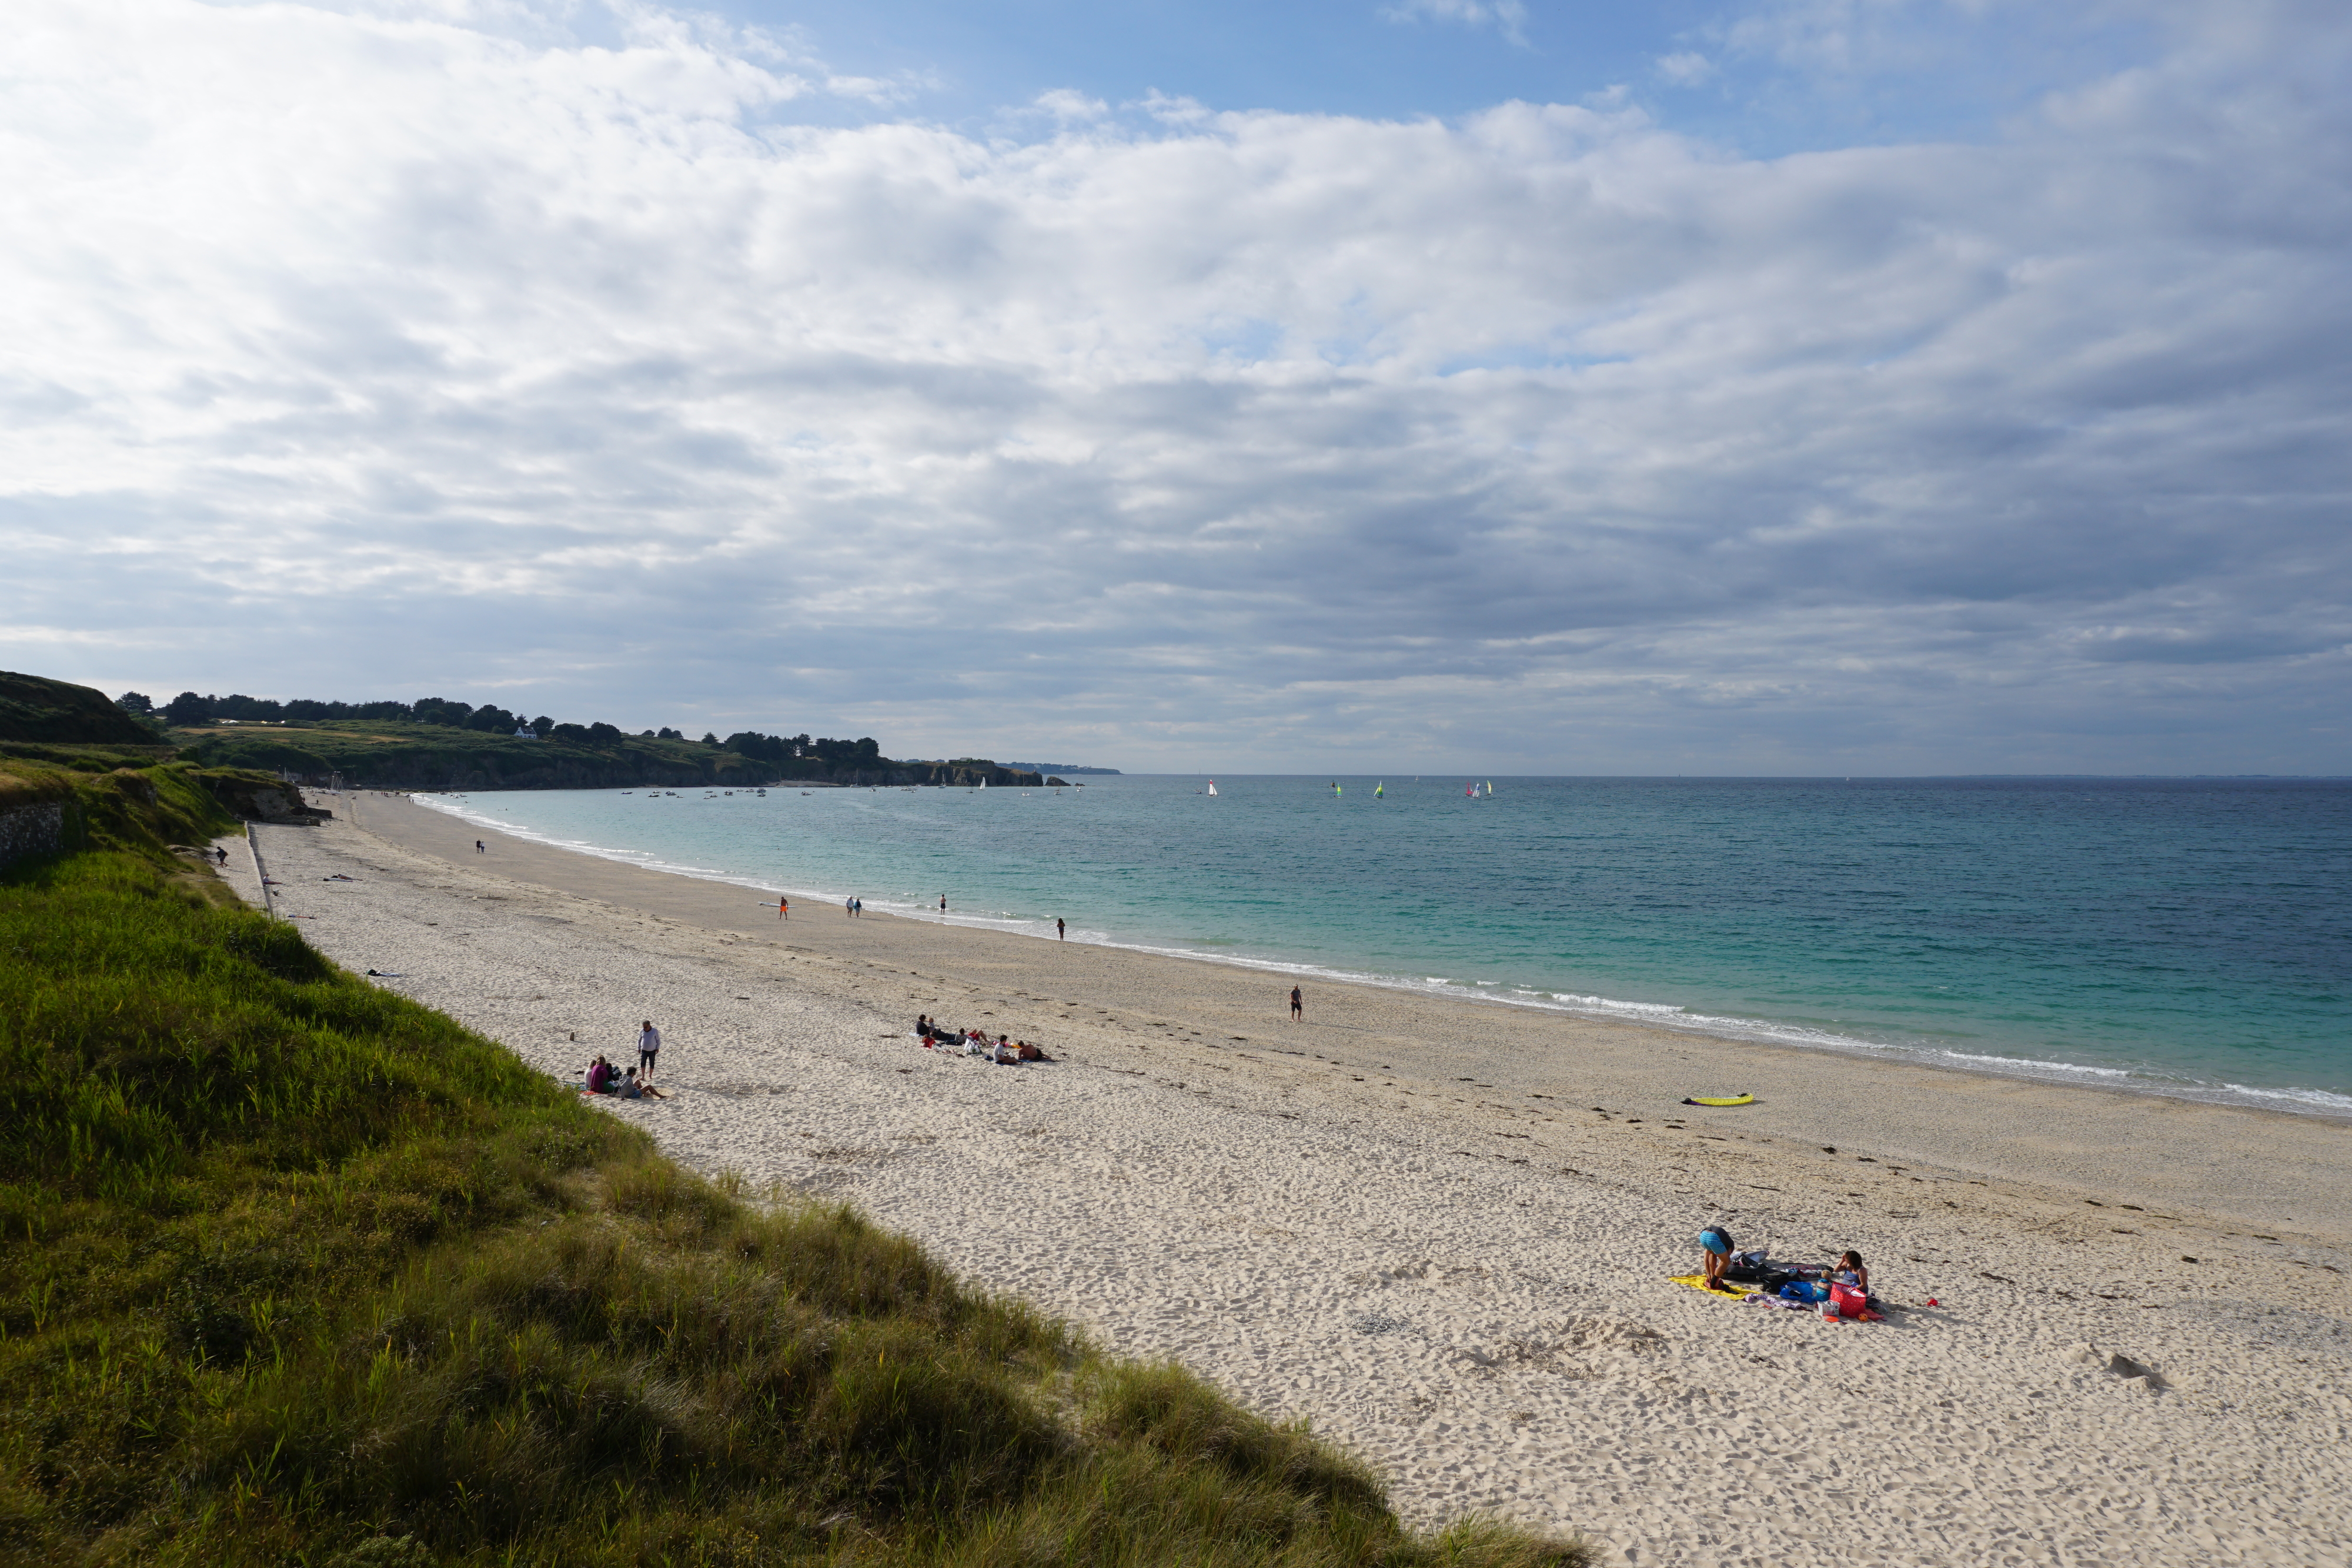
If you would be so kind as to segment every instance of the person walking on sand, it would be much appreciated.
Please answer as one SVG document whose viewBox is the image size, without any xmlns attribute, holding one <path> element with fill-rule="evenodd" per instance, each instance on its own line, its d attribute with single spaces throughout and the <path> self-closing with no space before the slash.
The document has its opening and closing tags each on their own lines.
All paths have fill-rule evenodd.
<svg viewBox="0 0 2352 1568">
<path fill-rule="evenodd" d="M 643 1021 L 637 1041 L 640 1071 L 645 1080 L 650 1081 L 661 1042 L 659 1032 L 648 1019 Z"/>
<path fill-rule="evenodd" d="M 845 914 L 845 918 L 855 918 L 855 898 L 845 898 L 844 906 Z"/>
<path fill-rule="evenodd" d="M 1290 991 L 1290 1014 L 1293 1021 L 1303 1021 L 1303 998 L 1301 989 L 1295 985 Z"/>
<path fill-rule="evenodd" d="M 478 855 L 486 852 L 484 841 L 478 839 L 475 843 L 475 848 Z"/>
</svg>

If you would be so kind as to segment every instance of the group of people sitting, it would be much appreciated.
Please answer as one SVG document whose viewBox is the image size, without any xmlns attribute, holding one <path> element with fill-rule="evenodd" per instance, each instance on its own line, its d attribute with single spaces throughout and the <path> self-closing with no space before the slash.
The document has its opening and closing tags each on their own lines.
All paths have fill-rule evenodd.
<svg viewBox="0 0 2352 1568">
<path fill-rule="evenodd" d="M 1028 1041 L 1013 1041 L 1000 1032 L 992 1042 L 985 1032 L 972 1028 L 961 1030 L 934 1023 L 927 1015 L 919 1015 L 915 1032 L 927 1049 L 961 1049 L 965 1055 L 981 1057 L 1005 1065 L 1054 1060 L 1040 1047 Z"/>
<path fill-rule="evenodd" d="M 588 1093 L 608 1094 L 625 1099 L 670 1097 L 648 1080 L 640 1078 L 639 1070 L 634 1067 L 622 1071 L 599 1053 L 587 1070 L 585 1081 Z"/>
<path fill-rule="evenodd" d="M 1835 1306 L 1839 1315 L 1858 1317 L 1879 1312 L 1884 1305 L 1870 1293 L 1869 1273 L 1862 1255 L 1852 1249 L 1843 1252 L 1833 1266 L 1774 1261 L 1761 1249 L 1741 1251 L 1728 1231 L 1720 1225 L 1710 1225 L 1700 1232 L 1706 1288 L 1733 1293 L 1758 1293 L 1769 1299 L 1769 1304 Z"/>
</svg>

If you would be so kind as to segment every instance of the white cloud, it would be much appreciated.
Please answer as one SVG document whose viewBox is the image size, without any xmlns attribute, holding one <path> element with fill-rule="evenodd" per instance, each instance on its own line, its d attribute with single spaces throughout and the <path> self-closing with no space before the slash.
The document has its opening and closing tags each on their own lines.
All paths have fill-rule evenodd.
<svg viewBox="0 0 2352 1568">
<path fill-rule="evenodd" d="M 108 683 L 321 695 L 470 695 L 629 722 L 853 727 L 910 753 L 971 744 L 1150 762 L 1317 766 L 1349 756 L 1589 768 L 2344 768 L 2351 471 L 2340 433 L 2352 348 L 2347 110 L 2324 85 L 2347 29 L 2259 36 L 2073 91 L 2011 142 L 1741 160 L 1670 134 L 1631 110 L 1508 104 L 1454 126 L 1156 106 L 1149 132 L 1079 114 L 1046 141 L 988 143 L 917 121 L 824 129 L 779 118 L 833 78 L 813 57 L 634 10 L 619 45 L 578 42 L 555 10 L 398 15 L 30 0 L 0 74 L 0 662 Z"/>
<path fill-rule="evenodd" d="M 1679 51 L 1658 57 L 1655 63 L 1658 75 L 1672 85 L 1682 87 L 1701 86 L 1719 74 L 1717 65 L 1705 55 L 1695 51 Z"/>
<path fill-rule="evenodd" d="M 1456 24 L 1476 28 L 1491 26 L 1514 44 L 1525 45 L 1528 13 L 1523 0 L 1398 0 L 1381 10 L 1382 16 L 1396 22 L 1430 21 Z"/>
<path fill-rule="evenodd" d="M 1038 96 L 1032 107 L 1033 111 L 1064 124 L 1086 122 L 1104 119 L 1109 112 L 1108 104 L 1102 99 L 1089 97 L 1074 89 L 1064 89 L 1049 90 Z"/>
</svg>

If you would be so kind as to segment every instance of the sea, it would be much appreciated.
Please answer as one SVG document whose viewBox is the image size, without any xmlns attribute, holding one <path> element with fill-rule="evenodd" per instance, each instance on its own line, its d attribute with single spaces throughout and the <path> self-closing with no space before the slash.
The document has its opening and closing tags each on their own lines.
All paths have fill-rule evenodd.
<svg viewBox="0 0 2352 1568">
<path fill-rule="evenodd" d="M 469 821 L 591 854 L 831 905 L 856 895 L 875 911 L 1049 937 L 1058 917 L 1076 940 L 1256 967 L 1276 975 L 1354 981 L 1843 1053 L 2332 1116 L 2352 1116 L 2352 781 L 2296 779 L 1459 778 L 1218 776 L 1115 776 L 1061 789 L 816 789 L 539 791 L 415 797 Z"/>
</svg>

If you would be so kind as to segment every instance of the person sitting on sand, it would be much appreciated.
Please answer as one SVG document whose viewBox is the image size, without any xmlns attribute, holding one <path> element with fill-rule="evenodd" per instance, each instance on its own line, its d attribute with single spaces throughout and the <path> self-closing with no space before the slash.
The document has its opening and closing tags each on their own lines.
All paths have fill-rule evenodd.
<svg viewBox="0 0 2352 1568">
<path fill-rule="evenodd" d="M 991 1052 L 993 1061 L 999 1064 L 1013 1065 L 1018 1063 L 1021 1057 L 1005 1034 L 999 1034 Z"/>
<path fill-rule="evenodd" d="M 628 1070 L 614 1092 L 623 1099 L 635 1099 L 644 1097 L 644 1091 L 638 1078 L 637 1070 L 634 1068 Z"/>
<path fill-rule="evenodd" d="M 1698 1239 L 1703 1249 L 1705 1283 L 1709 1290 L 1728 1290 L 1722 1275 L 1729 1257 L 1737 1244 L 1728 1231 L 1719 1225 L 1710 1225 L 1700 1232 Z"/>
<path fill-rule="evenodd" d="M 1857 1251 L 1850 1249 L 1842 1254 L 1833 1275 L 1834 1281 L 1859 1289 L 1866 1297 L 1869 1292 L 1868 1272 L 1861 1254 Z"/>
<path fill-rule="evenodd" d="M 591 1093 L 604 1093 L 610 1092 L 613 1073 L 613 1068 L 604 1056 L 598 1054 L 593 1062 L 586 1075 L 586 1087 Z"/>
<path fill-rule="evenodd" d="M 1040 1046 L 1029 1042 L 1016 1042 L 1016 1052 L 1020 1060 L 1026 1061 L 1047 1061 L 1051 1060 Z"/>
</svg>

